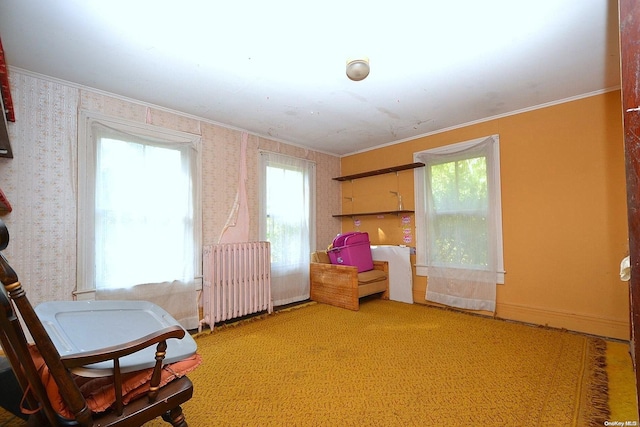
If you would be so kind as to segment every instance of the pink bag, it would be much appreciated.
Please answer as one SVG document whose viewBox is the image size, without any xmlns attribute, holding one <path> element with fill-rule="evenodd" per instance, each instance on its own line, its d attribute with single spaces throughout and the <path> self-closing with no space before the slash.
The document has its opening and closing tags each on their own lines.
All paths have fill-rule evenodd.
<svg viewBox="0 0 640 427">
<path fill-rule="evenodd" d="M 368 233 L 364 232 L 348 232 L 335 237 L 333 243 L 333 247 L 327 252 L 332 264 L 336 264 L 356 266 L 359 272 L 368 271 L 373 269 L 373 262 Z"/>
</svg>

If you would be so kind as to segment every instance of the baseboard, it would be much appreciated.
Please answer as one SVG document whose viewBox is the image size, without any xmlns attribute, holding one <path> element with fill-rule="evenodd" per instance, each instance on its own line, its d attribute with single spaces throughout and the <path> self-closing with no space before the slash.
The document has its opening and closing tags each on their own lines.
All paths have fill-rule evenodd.
<svg viewBox="0 0 640 427">
<path fill-rule="evenodd" d="M 630 337 L 630 329 L 629 322 L 616 319 L 598 317 L 558 310 L 552 310 L 522 305 L 496 302 L 496 317 L 504 319 L 539 325 L 543 325 L 556 328 L 560 328 L 595 335 L 628 341 Z M 435 304 L 425 300 L 425 290 L 413 288 L 413 294 L 414 302 L 418 304 L 433 305 Z"/>
<path fill-rule="evenodd" d="M 628 321 L 591 316 L 583 314 L 554 310 L 545 309 L 515 304 L 497 303 L 496 312 L 496 317 L 504 319 L 513 320 L 564 329 L 606 337 L 624 340 L 629 340 L 630 330 Z"/>
</svg>

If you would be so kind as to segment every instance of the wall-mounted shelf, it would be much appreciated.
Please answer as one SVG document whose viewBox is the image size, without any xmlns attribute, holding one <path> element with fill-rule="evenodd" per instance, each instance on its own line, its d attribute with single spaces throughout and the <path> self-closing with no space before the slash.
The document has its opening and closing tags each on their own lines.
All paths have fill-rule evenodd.
<svg viewBox="0 0 640 427">
<path fill-rule="evenodd" d="M 385 215 L 389 214 L 398 215 L 405 213 L 414 213 L 414 211 L 412 210 L 396 210 L 394 211 L 390 211 L 372 212 L 362 213 L 340 214 L 334 215 L 332 216 L 336 218 L 347 217 L 370 216 Z"/>
<path fill-rule="evenodd" d="M 418 163 L 413 163 L 392 167 L 377 170 L 369 171 L 351 175 L 336 177 L 332 179 L 340 181 L 346 181 L 378 175 L 396 172 L 404 170 L 412 169 L 424 166 L 424 163 Z"/>
<path fill-rule="evenodd" d="M 379 175 L 391 173 L 396 173 L 400 171 L 413 169 L 425 166 L 424 163 L 413 163 L 365 172 L 333 178 L 334 180 L 341 181 L 347 181 Z M 413 210 L 401 210 L 397 210 L 374 212 L 370 212 L 354 213 L 333 215 L 334 218 L 354 217 L 363 216 L 374 216 L 391 214 L 395 215 L 415 213 Z"/>
</svg>

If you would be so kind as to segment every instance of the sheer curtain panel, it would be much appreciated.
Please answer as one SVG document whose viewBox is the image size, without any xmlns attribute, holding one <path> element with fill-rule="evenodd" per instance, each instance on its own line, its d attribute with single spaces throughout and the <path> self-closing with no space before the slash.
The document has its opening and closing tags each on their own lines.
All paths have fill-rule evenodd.
<svg viewBox="0 0 640 427">
<path fill-rule="evenodd" d="M 143 127 L 139 129 L 95 120 L 89 123 L 90 151 L 94 166 L 87 176 L 89 184 L 83 193 L 87 196 L 83 219 L 84 240 L 87 250 L 84 267 L 86 289 L 95 291 L 95 299 L 132 299 L 153 301 L 167 310 L 187 328 L 198 327 L 196 280 L 198 274 L 199 247 L 198 178 L 198 140 L 184 139 L 172 134 L 154 133 L 153 129 Z"/>
<path fill-rule="evenodd" d="M 307 160 L 269 152 L 261 152 L 261 180 L 262 186 L 260 208 L 260 239 L 271 242 L 272 293 L 274 305 L 282 305 L 307 299 L 309 298 L 309 266 L 311 249 L 315 247 L 315 164 Z"/>
<path fill-rule="evenodd" d="M 416 198 L 418 233 L 417 273 L 428 275 L 426 300 L 466 309 L 495 311 L 496 284 L 502 282 L 502 243 L 498 136 L 493 136 L 414 154 L 414 160 L 425 163 L 425 168 L 416 172 Z"/>
</svg>

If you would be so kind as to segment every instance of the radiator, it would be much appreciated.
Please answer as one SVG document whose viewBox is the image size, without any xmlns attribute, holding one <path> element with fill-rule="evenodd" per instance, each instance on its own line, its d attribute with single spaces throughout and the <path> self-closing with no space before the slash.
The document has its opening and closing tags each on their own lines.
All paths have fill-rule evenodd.
<svg viewBox="0 0 640 427">
<path fill-rule="evenodd" d="M 208 324 L 212 330 L 215 323 L 264 311 L 273 312 L 271 289 L 270 242 L 246 242 L 211 245 L 203 246 L 203 318 L 200 322 L 200 332 L 204 324 Z"/>
</svg>

